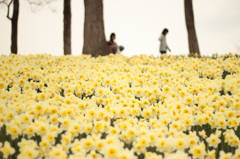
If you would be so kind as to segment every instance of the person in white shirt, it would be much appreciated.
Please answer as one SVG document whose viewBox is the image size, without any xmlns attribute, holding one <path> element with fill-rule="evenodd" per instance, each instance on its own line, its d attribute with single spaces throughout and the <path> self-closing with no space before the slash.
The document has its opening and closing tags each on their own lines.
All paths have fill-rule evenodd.
<svg viewBox="0 0 240 159">
<path fill-rule="evenodd" d="M 162 55 L 166 54 L 168 49 L 171 53 L 171 51 L 167 44 L 166 38 L 167 32 L 168 34 L 168 29 L 165 28 L 162 32 L 162 33 L 159 39 L 160 43 L 160 50 L 159 50 Z"/>
</svg>

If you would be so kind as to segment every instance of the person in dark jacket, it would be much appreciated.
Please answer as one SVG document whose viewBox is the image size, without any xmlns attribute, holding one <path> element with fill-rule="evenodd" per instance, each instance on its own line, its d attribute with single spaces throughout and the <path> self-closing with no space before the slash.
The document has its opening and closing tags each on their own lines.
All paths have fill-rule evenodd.
<svg viewBox="0 0 240 159">
<path fill-rule="evenodd" d="M 120 53 L 123 49 L 124 51 L 124 47 L 122 46 L 118 46 L 116 42 L 114 41 L 116 38 L 116 37 L 115 33 L 111 33 L 110 38 L 111 39 L 107 42 L 110 53 L 117 54 L 115 53 Z"/>
</svg>

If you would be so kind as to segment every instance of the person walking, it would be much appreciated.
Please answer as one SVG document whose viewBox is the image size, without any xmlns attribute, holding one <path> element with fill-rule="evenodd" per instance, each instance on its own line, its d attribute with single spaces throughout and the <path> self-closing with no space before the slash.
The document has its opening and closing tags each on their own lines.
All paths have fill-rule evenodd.
<svg viewBox="0 0 240 159">
<path fill-rule="evenodd" d="M 160 50 L 159 50 L 162 55 L 166 55 L 167 54 L 167 50 L 169 50 L 171 52 L 170 48 L 168 47 L 166 39 L 166 35 L 168 34 L 168 29 L 166 28 L 164 29 L 163 29 L 162 33 L 159 39 L 160 43 Z"/>
</svg>

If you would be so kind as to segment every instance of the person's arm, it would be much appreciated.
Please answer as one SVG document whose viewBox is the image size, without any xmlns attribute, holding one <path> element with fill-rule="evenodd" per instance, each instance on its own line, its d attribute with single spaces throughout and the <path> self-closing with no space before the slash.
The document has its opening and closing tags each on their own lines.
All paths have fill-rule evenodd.
<svg viewBox="0 0 240 159">
<path fill-rule="evenodd" d="M 110 53 L 112 53 L 112 49 L 111 45 L 108 45 L 108 50 L 109 48 Z"/>
<path fill-rule="evenodd" d="M 171 50 L 168 46 L 168 44 L 165 45 L 167 45 L 167 49 L 171 52 Z"/>
<path fill-rule="evenodd" d="M 119 46 L 115 43 L 111 45 L 108 46 L 112 49 L 115 49 Z"/>
<path fill-rule="evenodd" d="M 166 40 L 166 49 L 170 51 L 171 53 L 171 50 L 168 45 Z"/>
<path fill-rule="evenodd" d="M 158 40 L 161 41 L 162 41 L 163 37 L 162 33 Z"/>
<path fill-rule="evenodd" d="M 118 46 L 116 43 L 113 43 L 109 44 L 108 42 L 108 46 L 110 53 L 115 53 L 115 50 L 117 50 Z"/>
</svg>

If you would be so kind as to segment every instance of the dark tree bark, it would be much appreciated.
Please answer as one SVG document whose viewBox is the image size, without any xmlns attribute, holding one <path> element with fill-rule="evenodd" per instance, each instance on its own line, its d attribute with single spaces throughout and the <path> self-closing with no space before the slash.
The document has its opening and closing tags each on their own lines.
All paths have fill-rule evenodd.
<svg viewBox="0 0 240 159">
<path fill-rule="evenodd" d="M 11 42 L 12 43 L 11 46 L 11 53 L 16 54 L 17 54 L 18 50 L 18 45 L 17 41 L 18 37 L 18 25 L 19 9 L 19 0 L 14 0 L 13 3 L 13 15 L 11 21 L 12 25 L 12 29 Z"/>
<path fill-rule="evenodd" d="M 85 12 L 84 32 L 84 39 L 83 50 L 83 54 L 88 54 L 93 56 L 94 57 L 108 55 L 109 53 L 105 36 L 104 28 L 103 13 L 103 0 L 84 0 Z"/>
<path fill-rule="evenodd" d="M 192 0 L 184 0 L 185 14 L 185 18 L 186 24 L 188 35 L 188 39 L 189 49 L 190 53 L 196 53 L 200 55 L 200 51 L 199 49 L 197 37 L 195 29 L 194 21 L 194 17 L 193 10 Z"/>
<path fill-rule="evenodd" d="M 64 0 L 64 12 L 63 10 L 64 18 L 64 38 L 63 36 L 64 40 L 64 55 L 69 55 L 73 54 L 71 52 L 71 0 Z"/>
<path fill-rule="evenodd" d="M 11 53 L 13 54 L 17 54 L 18 50 L 18 43 L 17 45 L 18 37 L 18 25 L 19 9 L 19 0 L 11 0 L 8 2 L 7 0 L 3 0 L 1 1 L 0 2 L 1 3 L 2 3 L 6 5 L 7 7 L 7 17 L 11 22 Z M 10 17 L 10 8 L 13 3 L 13 10 L 12 17 Z"/>
</svg>

